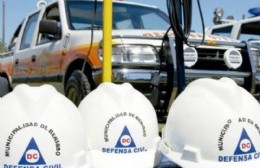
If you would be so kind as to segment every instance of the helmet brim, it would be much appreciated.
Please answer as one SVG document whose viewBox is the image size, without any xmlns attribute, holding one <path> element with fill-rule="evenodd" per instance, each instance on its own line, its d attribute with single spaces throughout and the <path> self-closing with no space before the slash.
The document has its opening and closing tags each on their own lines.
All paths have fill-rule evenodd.
<svg viewBox="0 0 260 168">
<path fill-rule="evenodd" d="M 166 145 L 163 143 L 162 142 L 160 147 L 162 152 L 169 160 L 173 162 L 179 166 L 183 168 L 225 168 L 259 168 L 260 162 L 260 153 L 259 155 L 259 159 L 242 162 L 223 162 L 211 161 L 200 159 L 196 162 L 182 159 L 182 153 L 176 152 L 172 150 Z"/>
</svg>

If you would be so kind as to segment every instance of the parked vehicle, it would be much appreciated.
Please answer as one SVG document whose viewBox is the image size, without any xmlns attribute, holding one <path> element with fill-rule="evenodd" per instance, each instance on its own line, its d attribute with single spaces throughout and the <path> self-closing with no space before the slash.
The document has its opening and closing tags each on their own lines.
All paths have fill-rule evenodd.
<svg viewBox="0 0 260 168">
<path fill-rule="evenodd" d="M 93 25 L 94 1 L 88 0 L 55 0 L 44 7 L 29 14 L 19 25 L 13 36 L 9 46 L 9 52 L 2 56 L 0 63 L 0 74 L 1 78 L 7 80 L 9 85 L 8 88 L 12 88 L 21 83 L 26 83 L 32 85 L 39 85 L 45 83 L 51 84 L 64 94 L 76 104 L 79 104 L 82 98 L 101 83 L 102 65 L 102 1 L 98 1 L 96 19 Z M 177 91 L 175 43 L 173 33 L 166 34 L 172 38 L 163 38 L 169 26 L 168 16 L 157 7 L 143 4 L 121 1 L 113 1 L 113 47 L 112 49 L 113 83 L 120 83 L 129 82 L 137 89 L 147 96 L 157 110 L 158 118 L 163 117 L 167 114 L 167 110 L 170 103 L 175 98 Z M 240 41 L 218 36 L 209 35 L 205 37 L 205 42 L 201 46 L 195 48 L 184 45 L 184 49 L 186 81 L 187 84 L 195 79 L 204 77 L 215 78 L 219 78 L 225 76 L 233 79 L 249 91 L 254 92 L 254 67 L 246 45 Z M 201 40 L 203 34 L 191 33 L 189 42 L 191 45 L 198 44 Z M 93 44 L 90 48 L 92 32 L 93 32 Z M 87 60 L 85 68 L 81 71 L 85 60 Z M 93 26 L 95 30 L 91 30 Z"/>
<path fill-rule="evenodd" d="M 239 20 L 226 20 L 221 22 L 221 18 L 220 20 L 220 24 L 218 24 L 211 26 L 206 29 L 206 33 L 209 35 L 218 35 L 236 40 L 245 41 L 250 46 L 251 50 L 251 54 L 253 58 L 255 66 L 256 71 L 253 73 L 256 73 L 255 78 L 255 83 L 256 87 L 255 96 L 260 97 L 260 30 L 260 8 L 253 8 L 248 11 L 254 16 L 247 18 L 246 18 Z"/>
</svg>

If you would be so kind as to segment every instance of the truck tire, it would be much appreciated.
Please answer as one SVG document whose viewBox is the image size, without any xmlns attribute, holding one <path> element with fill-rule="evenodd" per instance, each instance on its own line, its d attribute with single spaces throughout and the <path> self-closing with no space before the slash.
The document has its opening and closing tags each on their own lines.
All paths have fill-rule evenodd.
<svg viewBox="0 0 260 168">
<path fill-rule="evenodd" d="M 91 92 L 91 86 L 88 79 L 84 73 L 81 73 L 83 72 L 79 70 L 75 70 L 71 75 L 68 80 L 65 90 L 65 94 L 67 98 L 69 98 L 77 107 L 81 101 L 87 94 Z"/>
<path fill-rule="evenodd" d="M 3 97 L 4 96 L 11 91 L 9 85 L 8 80 L 6 78 L 0 77 L 0 97 Z"/>
</svg>

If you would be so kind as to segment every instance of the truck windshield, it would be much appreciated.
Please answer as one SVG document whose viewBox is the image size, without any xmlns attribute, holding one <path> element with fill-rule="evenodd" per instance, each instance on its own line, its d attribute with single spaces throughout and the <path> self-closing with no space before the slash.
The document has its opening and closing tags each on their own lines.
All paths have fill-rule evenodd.
<svg viewBox="0 0 260 168">
<path fill-rule="evenodd" d="M 232 37 L 242 41 L 258 41 L 259 44 L 260 38 L 260 30 L 259 32 L 260 26 L 260 22 L 258 21 L 254 21 L 256 22 L 248 22 L 242 23 L 240 28 L 237 34 L 233 35 L 232 34 L 233 30 L 235 33 L 237 31 L 234 31 L 235 27 L 234 29 L 233 25 L 225 26 L 217 28 L 215 28 L 212 30 L 212 34 L 228 37 L 232 38 Z"/>
<path fill-rule="evenodd" d="M 226 37 L 231 37 L 231 33 L 233 28 L 233 26 L 227 26 L 225 27 L 217 28 L 212 30 L 212 34 Z"/>
<path fill-rule="evenodd" d="M 251 22 L 243 24 L 241 27 L 239 39 L 242 40 L 246 41 L 250 41 L 255 42 L 253 41 L 258 41 L 259 44 L 260 40 L 260 30 L 259 32 L 260 26 L 260 21 L 254 21 L 256 22 Z"/>
<path fill-rule="evenodd" d="M 165 30 L 169 28 L 169 23 L 167 15 L 159 9 L 155 8 L 138 5 L 123 3 L 113 2 L 113 29 L 148 29 Z M 72 0 L 66 0 L 66 6 L 68 22 L 70 29 L 75 30 L 84 30 L 91 29 L 93 17 L 94 9 L 94 1 L 88 1 L 80 0 L 82 1 Z M 99 1 L 97 5 L 96 18 L 94 25 L 94 29 L 102 29 L 102 5 L 103 3 Z"/>
</svg>

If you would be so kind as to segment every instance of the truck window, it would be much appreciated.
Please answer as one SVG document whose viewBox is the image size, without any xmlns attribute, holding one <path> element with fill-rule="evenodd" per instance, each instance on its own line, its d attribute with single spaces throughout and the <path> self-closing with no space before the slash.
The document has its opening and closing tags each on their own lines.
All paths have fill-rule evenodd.
<svg viewBox="0 0 260 168">
<path fill-rule="evenodd" d="M 160 28 L 163 24 L 163 27 L 168 27 L 169 25 L 168 23 L 161 19 L 159 18 L 161 17 L 157 17 L 155 13 L 149 13 L 141 15 L 142 21 L 143 19 L 143 25 L 145 28 L 146 29 L 160 29 Z"/>
<path fill-rule="evenodd" d="M 154 29 L 165 30 L 169 27 L 169 23 L 167 15 L 158 9 L 156 8 L 149 7 L 138 5 L 123 3 L 119 3 L 113 2 L 113 29 Z M 73 30 L 87 30 L 91 28 L 94 6 L 94 1 L 85 1 L 67 0 L 66 2 L 67 16 L 69 24 L 69 28 Z M 102 2 L 98 2 L 97 9 L 97 13 L 95 25 L 95 29 L 102 29 Z M 155 22 L 156 20 L 156 24 L 154 24 Z"/>
<path fill-rule="evenodd" d="M 228 26 L 226 27 L 216 28 L 212 30 L 212 34 L 226 37 L 231 37 L 231 33 L 233 28 L 233 26 Z"/>
<path fill-rule="evenodd" d="M 259 32 L 260 26 L 260 22 L 258 21 L 254 22 L 250 22 L 242 24 L 239 36 L 238 38 L 243 41 L 259 41 L 260 39 L 260 30 Z"/>
<path fill-rule="evenodd" d="M 36 13 L 29 17 L 24 31 L 21 43 L 20 49 L 22 50 L 30 47 L 32 40 L 33 36 L 36 26 L 37 21 L 39 16 L 39 12 Z"/>
<path fill-rule="evenodd" d="M 21 29 L 22 26 L 24 21 L 22 21 L 17 28 L 12 37 L 8 47 L 8 51 L 14 51 L 17 41 L 17 39 L 20 33 Z"/>
<path fill-rule="evenodd" d="M 46 9 L 46 10 L 43 16 L 42 20 L 54 20 L 58 22 L 58 24 L 60 27 L 61 28 L 60 18 L 59 7 L 58 9 L 58 4 L 55 4 L 47 8 Z M 49 35 L 38 33 L 38 37 L 37 44 L 42 44 L 47 43 L 53 41 L 54 38 L 50 37 Z"/>
</svg>

